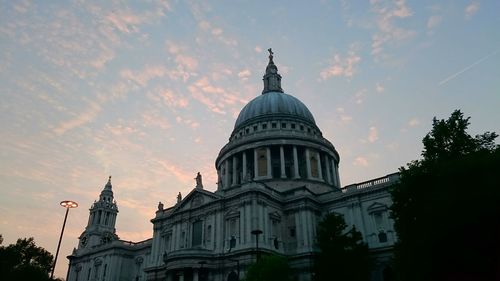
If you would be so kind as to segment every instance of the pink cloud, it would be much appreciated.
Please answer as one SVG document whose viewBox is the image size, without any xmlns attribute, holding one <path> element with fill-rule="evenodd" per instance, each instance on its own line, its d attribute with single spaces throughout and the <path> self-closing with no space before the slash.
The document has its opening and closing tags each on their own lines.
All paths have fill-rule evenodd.
<svg viewBox="0 0 500 281">
<path fill-rule="evenodd" d="M 377 58 L 381 55 L 385 45 L 388 44 L 398 44 L 415 36 L 416 32 L 415 31 L 399 27 L 394 24 L 395 20 L 398 19 L 400 20 L 412 16 L 412 12 L 406 5 L 406 0 L 397 0 L 393 2 L 389 1 L 380 2 L 382 1 L 370 1 L 373 10 L 377 16 L 376 20 L 376 24 L 378 28 L 378 31 L 372 35 L 372 54 Z"/>
<path fill-rule="evenodd" d="M 325 80 L 331 77 L 336 77 L 341 76 L 345 77 L 350 78 L 355 74 L 355 66 L 361 61 L 361 57 L 355 53 L 355 45 L 352 45 L 349 50 L 347 56 L 343 57 L 342 58 L 339 54 L 335 54 L 332 61 L 330 66 L 322 70 L 320 73 L 321 79 Z"/>
<path fill-rule="evenodd" d="M 470 19 L 478 12 L 480 7 L 480 3 L 477 1 L 473 1 L 468 5 L 466 6 L 464 10 L 465 16 L 466 19 Z"/>
<path fill-rule="evenodd" d="M 98 103 L 93 102 L 89 102 L 88 108 L 83 112 L 77 115 L 77 116 L 70 120 L 62 122 L 56 127 L 53 130 L 56 134 L 61 135 L 67 131 L 76 128 L 92 121 L 95 119 L 102 109 Z"/>
</svg>

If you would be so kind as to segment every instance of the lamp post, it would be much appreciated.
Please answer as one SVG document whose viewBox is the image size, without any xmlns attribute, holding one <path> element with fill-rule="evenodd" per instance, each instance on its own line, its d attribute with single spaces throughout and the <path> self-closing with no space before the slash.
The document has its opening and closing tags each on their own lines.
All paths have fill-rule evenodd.
<svg viewBox="0 0 500 281">
<path fill-rule="evenodd" d="M 256 236 L 256 261 L 259 262 L 260 255 L 259 254 L 259 235 L 263 233 L 262 230 L 258 229 L 251 231 L 251 235 L 252 234 Z"/>
<path fill-rule="evenodd" d="M 57 248 L 53 266 L 51 272 L 50 279 L 53 279 L 53 277 L 59 252 L 62 239 L 68 214 L 70 208 L 74 208 L 78 207 L 78 203 L 70 200 L 65 200 L 60 202 L 60 205 L 65 208 L 66 208 L 66 211 L 64 220 Z"/>
</svg>

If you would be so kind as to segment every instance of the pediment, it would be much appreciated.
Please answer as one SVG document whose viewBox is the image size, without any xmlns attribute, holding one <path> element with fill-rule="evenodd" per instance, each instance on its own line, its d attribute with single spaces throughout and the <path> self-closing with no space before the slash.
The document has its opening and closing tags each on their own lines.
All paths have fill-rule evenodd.
<svg viewBox="0 0 500 281">
<path fill-rule="evenodd" d="M 180 212 L 197 208 L 217 200 L 220 197 L 213 193 L 199 188 L 195 188 L 180 202 L 175 206 L 173 212 Z"/>
<path fill-rule="evenodd" d="M 388 208 L 389 207 L 385 204 L 379 202 L 375 202 L 371 204 L 367 209 L 368 212 L 371 213 L 379 211 L 386 211 Z"/>
</svg>

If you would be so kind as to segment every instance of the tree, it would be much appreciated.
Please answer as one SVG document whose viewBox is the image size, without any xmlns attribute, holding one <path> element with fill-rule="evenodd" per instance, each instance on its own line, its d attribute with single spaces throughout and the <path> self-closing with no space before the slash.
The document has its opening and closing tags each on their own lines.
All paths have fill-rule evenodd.
<svg viewBox="0 0 500 281">
<path fill-rule="evenodd" d="M 287 259 L 284 257 L 276 255 L 266 255 L 261 258 L 258 262 L 251 265 L 247 271 L 245 281 L 288 281 L 292 280 L 290 274 L 290 270 Z"/>
<path fill-rule="evenodd" d="M 363 242 L 361 233 L 353 226 L 346 231 L 348 227 L 341 215 L 331 213 L 324 218 L 319 224 L 317 230 L 317 244 L 320 250 L 315 261 L 315 280 L 320 281 L 332 280 L 345 281 L 343 280 L 355 281 L 370 280 L 370 274 L 372 265 L 372 261 L 369 255 L 368 246 Z"/>
<path fill-rule="evenodd" d="M 473 137 L 467 133 L 470 118 L 464 118 L 462 113 L 457 110 L 446 120 L 433 119 L 433 128 L 423 139 L 424 148 L 422 152 L 423 159 L 413 161 L 405 167 L 400 168 L 400 183 L 394 186 L 391 191 L 393 200 L 391 210 L 399 240 L 395 249 L 395 258 L 396 272 L 400 280 L 500 280 L 500 205 L 498 201 L 500 197 L 500 148 L 493 142 L 498 134 L 489 132 Z"/>
<path fill-rule="evenodd" d="M 16 244 L 12 244 L 8 246 L 0 246 L 0 274 L 5 281 L 22 280 L 42 281 L 49 280 L 49 273 L 53 265 L 53 256 L 47 251 L 44 248 L 36 246 L 33 238 L 22 239 L 18 239 Z"/>
</svg>

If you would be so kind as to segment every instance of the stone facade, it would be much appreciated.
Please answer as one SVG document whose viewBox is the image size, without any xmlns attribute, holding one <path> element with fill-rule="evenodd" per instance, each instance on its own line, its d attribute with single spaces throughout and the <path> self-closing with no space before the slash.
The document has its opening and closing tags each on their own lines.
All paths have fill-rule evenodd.
<svg viewBox="0 0 500 281">
<path fill-rule="evenodd" d="M 377 267 L 373 274 L 373 280 L 384 280 L 393 246 L 397 238 L 388 211 L 391 201 L 388 188 L 399 179 L 397 173 L 362 183 L 341 187 L 338 169 L 340 158 L 334 146 L 324 138 L 312 115 L 304 104 L 297 99 L 283 92 L 280 78 L 270 50 L 269 64 L 266 69 L 263 93 L 247 104 L 242 110 L 227 144 L 221 149 L 215 164 L 219 180 L 215 192 L 204 190 L 198 175 L 197 186 L 183 199 L 179 198 L 176 205 L 166 208 L 160 204 L 153 220 L 153 238 L 138 243 L 126 242 L 118 239 L 115 233 L 114 224 L 118 210 L 113 198 L 110 180 L 90 210 L 89 224 L 81 236 L 78 248 L 70 257 L 69 281 L 93 280 L 114 281 L 122 280 L 221 281 L 242 279 L 249 265 L 261 255 L 272 253 L 282 255 L 288 258 L 296 280 L 304 281 L 312 279 L 313 256 L 318 251 L 315 242 L 317 224 L 325 214 L 335 212 L 343 215 L 347 223 L 355 225 L 377 259 Z"/>
</svg>

